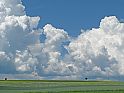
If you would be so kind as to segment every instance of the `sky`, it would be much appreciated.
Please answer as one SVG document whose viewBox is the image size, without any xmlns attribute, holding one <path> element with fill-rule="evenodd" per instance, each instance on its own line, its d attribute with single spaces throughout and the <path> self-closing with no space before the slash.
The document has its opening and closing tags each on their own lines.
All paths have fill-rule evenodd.
<svg viewBox="0 0 124 93">
<path fill-rule="evenodd" d="M 27 15 L 32 16 L 40 16 L 41 18 L 40 22 L 39 23 L 39 27 L 42 27 L 48 23 L 49 23 L 58 28 L 62 28 L 66 31 L 72 36 L 76 36 L 80 34 L 80 30 L 83 29 L 89 29 L 97 27 L 99 27 L 99 24 L 100 20 L 106 16 L 115 16 L 119 18 L 119 20 L 124 19 L 124 13 L 122 12 L 124 8 L 124 0 L 23 0 L 23 3 L 26 7 L 26 11 Z"/>
<path fill-rule="evenodd" d="M 63 79 L 84 80 L 86 77 L 91 80 L 107 80 L 108 78 L 111 80 L 124 80 L 124 24 L 123 3 L 124 1 L 120 0 L 99 1 L 97 0 L 92 1 L 86 0 L 80 0 L 76 1 L 68 0 L 35 0 L 19 0 L 0 0 L 0 79 L 4 79 L 6 76 L 9 79 Z"/>
</svg>

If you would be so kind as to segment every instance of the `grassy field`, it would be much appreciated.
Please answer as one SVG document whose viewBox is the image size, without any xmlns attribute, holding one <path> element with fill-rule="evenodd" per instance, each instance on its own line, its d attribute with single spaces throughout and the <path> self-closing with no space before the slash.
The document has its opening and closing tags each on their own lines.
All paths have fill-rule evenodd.
<svg viewBox="0 0 124 93">
<path fill-rule="evenodd" d="M 62 81 L 56 80 L 12 80 L 2 81 L 1 79 L 0 84 L 0 93 L 124 93 L 124 82 L 108 81 L 66 81 L 60 80 Z"/>
</svg>

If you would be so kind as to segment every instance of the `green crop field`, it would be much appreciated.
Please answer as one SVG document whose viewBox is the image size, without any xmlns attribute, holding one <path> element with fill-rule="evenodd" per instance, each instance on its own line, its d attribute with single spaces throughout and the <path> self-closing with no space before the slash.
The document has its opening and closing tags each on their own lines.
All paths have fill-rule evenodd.
<svg viewBox="0 0 124 93">
<path fill-rule="evenodd" d="M 0 93 L 124 93 L 124 82 L 110 81 L 68 81 L 60 80 L 62 81 L 56 80 L 10 80 L 4 81 L 4 80 L 2 81 L 1 79 L 0 84 Z"/>
</svg>

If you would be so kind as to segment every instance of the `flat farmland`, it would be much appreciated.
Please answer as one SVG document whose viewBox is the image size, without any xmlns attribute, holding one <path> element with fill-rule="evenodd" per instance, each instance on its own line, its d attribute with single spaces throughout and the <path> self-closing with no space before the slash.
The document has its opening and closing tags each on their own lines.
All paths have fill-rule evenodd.
<svg viewBox="0 0 124 93">
<path fill-rule="evenodd" d="M 124 82 L 112 81 L 77 81 L 71 80 L 73 81 L 69 80 L 5 80 L 7 81 L 1 80 L 0 83 L 0 93 L 124 93 Z"/>
</svg>

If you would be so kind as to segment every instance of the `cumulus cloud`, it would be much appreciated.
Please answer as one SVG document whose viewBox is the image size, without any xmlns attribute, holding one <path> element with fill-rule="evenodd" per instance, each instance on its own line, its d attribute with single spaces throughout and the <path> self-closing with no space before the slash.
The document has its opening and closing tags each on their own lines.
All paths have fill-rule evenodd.
<svg viewBox="0 0 124 93">
<path fill-rule="evenodd" d="M 123 56 L 124 48 L 123 41 L 124 43 L 123 37 L 124 39 L 123 33 L 124 27 L 124 23 L 120 23 L 116 17 L 114 16 L 109 16 L 111 17 L 106 17 L 103 19 L 102 19 L 100 23 L 100 27 L 96 29 L 97 28 L 94 28 L 91 30 L 87 32 L 85 32 L 80 35 L 79 35 L 77 39 L 71 41 L 71 42 L 67 48 L 69 52 L 69 56 L 71 56 L 72 60 L 76 61 L 74 63 L 78 68 L 79 66 L 79 72 L 82 73 L 80 72 L 86 73 L 86 72 L 92 75 L 92 72 L 94 72 L 93 74 L 99 75 L 98 74 L 98 73 L 102 75 L 107 75 L 108 72 L 111 76 L 116 75 L 124 75 L 123 73 L 124 73 L 123 69 L 124 65 L 122 60 L 124 59 L 124 54 Z"/>
<path fill-rule="evenodd" d="M 124 23 L 120 22 L 115 16 L 106 17 L 102 19 L 98 28 L 93 28 L 88 31 L 81 31 L 81 34 L 75 38 L 70 37 L 67 32 L 62 29 L 58 29 L 54 27 L 50 24 L 45 25 L 43 28 L 37 28 L 40 18 L 38 17 L 31 17 L 26 15 L 25 8 L 22 4 L 21 0 L 1 0 L 0 3 L 0 73 L 5 76 L 7 74 L 12 78 L 16 78 L 20 79 L 22 77 L 29 76 L 31 80 L 31 78 L 36 77 L 46 79 L 81 79 L 86 77 L 90 77 L 92 79 L 102 78 L 104 79 L 108 77 L 108 74 L 111 79 L 115 77 L 118 79 L 118 76 L 124 77 L 124 61 L 123 63 L 124 57 Z M 46 37 L 43 43 L 40 39 Z M 11 73 L 12 74 L 16 77 L 12 77 Z M 21 75 L 20 78 L 17 76 Z"/>
</svg>

